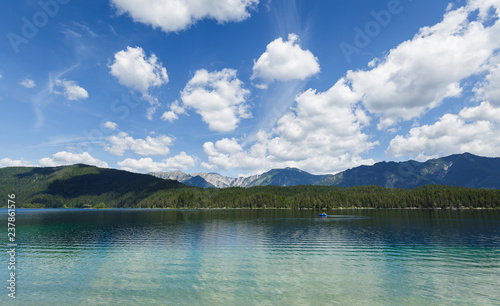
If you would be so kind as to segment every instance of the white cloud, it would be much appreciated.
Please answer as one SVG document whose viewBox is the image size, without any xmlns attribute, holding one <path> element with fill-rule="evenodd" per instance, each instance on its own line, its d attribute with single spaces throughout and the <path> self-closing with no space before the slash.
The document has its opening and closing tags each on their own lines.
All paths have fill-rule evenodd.
<svg viewBox="0 0 500 306">
<path fill-rule="evenodd" d="M 77 85 L 74 81 L 62 79 L 63 80 L 57 79 L 55 83 L 56 85 L 61 87 L 63 88 L 63 92 L 62 94 L 69 100 L 80 100 L 87 99 L 88 97 L 88 92 L 83 88 Z"/>
<path fill-rule="evenodd" d="M 191 156 L 187 155 L 185 152 L 181 152 L 181 153 L 172 157 L 163 160 L 164 168 L 172 170 L 172 169 L 179 170 L 185 170 L 187 169 L 195 166 L 196 160 L 198 158 Z"/>
<path fill-rule="evenodd" d="M 43 167 L 51 167 L 81 163 L 89 165 L 92 165 L 103 168 L 107 168 L 109 167 L 107 163 L 93 157 L 87 152 L 81 154 L 77 154 L 64 151 L 52 154 L 52 158 L 44 158 L 39 160 L 38 163 Z"/>
<path fill-rule="evenodd" d="M 164 113 L 161 118 L 164 120 L 171 122 L 172 122 L 178 119 L 179 118 L 177 114 L 173 111 L 168 111 Z"/>
<path fill-rule="evenodd" d="M 258 84 L 252 83 L 253 86 L 259 89 L 260 89 L 264 90 L 269 88 L 269 85 L 265 83 Z"/>
<path fill-rule="evenodd" d="M 297 42 L 299 37 L 295 34 L 289 34 L 288 41 L 284 41 L 281 37 L 268 44 L 266 50 L 256 62 L 254 59 L 253 74 L 251 79 L 261 78 L 268 82 L 272 82 L 275 80 L 282 81 L 303 80 L 320 72 L 320 67 L 317 58 L 308 50 L 303 50 Z M 258 88 L 265 89 L 266 84 L 257 84 Z"/>
<path fill-rule="evenodd" d="M 226 138 L 223 139 L 216 142 L 215 147 L 216 147 L 218 152 L 231 154 L 235 153 L 240 152 L 243 150 L 240 144 L 238 144 L 237 140 L 234 138 L 230 139 Z"/>
<path fill-rule="evenodd" d="M 150 25 L 154 28 L 160 28 L 165 32 L 174 32 L 183 30 L 200 20 L 205 18 L 214 19 L 221 23 L 233 21 L 238 22 L 244 20 L 250 16 L 248 9 L 258 4 L 259 0 L 226 0 L 222 1 L 218 0 L 145 0 L 141 1 L 127 0 L 111 0 L 119 14 L 128 13 L 135 22 L 139 22 Z"/>
<path fill-rule="evenodd" d="M 489 102 L 482 102 L 479 106 L 467 108 L 465 108 L 457 115 L 461 118 L 467 121 L 487 121 L 500 123 L 500 108 L 496 108 L 492 106 Z"/>
<path fill-rule="evenodd" d="M 362 128 L 369 123 L 370 119 L 362 109 L 354 105 L 361 98 L 347 86 L 343 78 L 327 91 L 318 93 L 311 89 L 297 96 L 295 107 L 278 120 L 277 125 L 270 134 L 260 130 L 255 137 L 255 141 L 246 151 L 236 139 L 223 139 L 214 143 L 208 142 L 203 145 L 204 152 L 208 157 L 208 162 L 201 165 L 211 170 L 218 169 L 236 169 L 251 170 L 255 172 L 290 166 L 316 173 L 333 173 L 347 168 L 364 164 L 372 164 L 374 160 L 364 160 L 359 155 L 370 150 L 376 143 L 370 141 L 368 136 L 362 132 Z"/>
<path fill-rule="evenodd" d="M 392 50 L 383 58 L 371 62 L 372 70 L 349 71 L 346 76 L 354 91 L 363 95 L 362 101 L 369 111 L 380 114 L 382 118 L 378 128 L 383 128 L 392 125 L 401 119 L 408 120 L 418 116 L 427 110 L 436 107 L 446 98 L 461 96 L 462 90 L 460 81 L 488 69 L 487 64 L 496 49 L 500 47 L 500 22 L 497 18 L 499 10 L 489 16 L 486 12 L 491 12 L 490 6 L 500 7 L 498 1 L 470 1 L 466 6 L 447 12 L 441 22 L 431 27 L 421 28 L 418 34 L 411 40 L 402 43 Z M 476 9 L 479 9 L 478 20 L 468 20 Z"/>
<path fill-rule="evenodd" d="M 235 130 L 241 118 L 248 118 L 252 116 L 248 110 L 248 106 L 245 102 L 250 92 L 243 87 L 243 82 L 236 77 L 237 71 L 232 69 L 224 69 L 220 71 L 209 72 L 205 69 L 197 70 L 194 76 L 187 84 L 181 93 L 181 97 L 184 107 L 191 107 L 202 116 L 202 120 L 208 124 L 210 130 L 221 132 L 229 132 Z M 171 114 L 167 114 L 164 119 L 175 119 Z"/>
<path fill-rule="evenodd" d="M 26 79 L 20 82 L 19 84 L 26 88 L 29 88 L 30 89 L 35 87 L 36 85 L 35 81 L 31 79 L 27 78 Z"/>
<path fill-rule="evenodd" d="M 82 32 L 86 33 L 89 35 L 93 38 L 103 37 L 102 36 L 102 35 L 97 34 L 91 30 L 91 29 L 88 25 L 81 23 L 77 22 L 73 22 L 73 24 L 82 30 Z"/>
<path fill-rule="evenodd" d="M 157 57 L 154 53 L 148 58 L 141 47 L 132 47 L 128 46 L 126 50 L 121 50 L 115 54 L 113 63 L 109 65 L 111 75 L 117 78 L 119 83 L 131 89 L 136 90 L 142 93 L 144 99 L 148 101 L 150 106 L 147 112 L 147 118 L 150 120 L 160 104 L 157 98 L 152 96 L 149 92 L 151 87 L 158 87 L 169 82 L 167 71 L 161 62 L 159 62 Z"/>
<path fill-rule="evenodd" d="M 484 100 L 489 102 L 494 105 L 500 106 L 500 56 L 496 56 L 491 62 L 491 66 L 483 82 L 478 83 L 474 88 L 474 92 L 476 93 L 478 99 Z"/>
<path fill-rule="evenodd" d="M 159 164 L 155 162 L 149 157 L 146 158 L 142 158 L 138 160 L 134 159 L 128 158 L 123 161 L 117 163 L 119 167 L 123 170 L 134 172 L 142 172 L 140 173 L 149 172 L 160 172 L 164 170 L 162 168 L 157 165 Z"/>
<path fill-rule="evenodd" d="M 392 82 L 382 82 L 372 87 L 380 86 L 382 93 L 370 91 L 372 95 L 383 97 L 386 91 L 402 89 L 411 94 L 406 97 L 398 92 L 391 96 L 395 103 L 365 99 L 368 109 L 382 113 L 381 125 L 384 125 L 383 120 L 387 120 L 386 127 L 395 123 L 398 118 L 408 119 L 417 116 L 427 108 L 435 107 L 443 99 L 461 91 L 460 82 L 473 75 L 481 76 L 484 71 L 484 79 L 476 84 L 473 90 L 478 100 L 482 100 L 481 105 L 463 108 L 458 114 L 446 114 L 433 124 L 413 127 L 406 136 L 399 135 L 392 139 L 386 151 L 386 155 L 398 157 L 415 157 L 422 160 L 454 153 L 469 152 L 485 156 L 497 156 L 500 149 L 500 109 L 499 88 L 500 78 L 499 68 L 500 58 L 496 53 L 500 45 L 500 23 L 499 19 L 500 5 L 499 1 L 479 0 L 471 0 L 463 7 L 447 12 L 442 22 L 430 28 L 423 28 L 413 40 L 403 43 L 390 53 L 383 63 L 376 68 L 391 74 Z M 366 72 L 366 77 L 383 80 L 385 74 Z M 354 72 L 353 87 L 356 91 L 357 78 L 365 72 Z M 402 101 L 402 108 L 396 109 L 397 101 Z M 477 20 L 472 20 L 473 12 L 477 12 Z M 413 68 L 405 71 L 404 67 Z M 408 73 L 414 71 L 413 77 Z M 405 53 L 409 57 L 404 60 Z M 418 99 L 422 99 L 422 103 L 418 103 Z M 421 56 L 413 55 L 418 52 Z M 435 97 L 433 101 L 431 95 Z"/>
<path fill-rule="evenodd" d="M 108 121 L 104 123 L 104 127 L 105 127 L 112 130 L 117 130 L 118 128 L 118 124 L 114 122 Z"/>
<path fill-rule="evenodd" d="M 146 118 L 149 120 L 152 120 L 154 115 L 156 111 L 160 106 L 160 104 L 157 98 L 149 95 L 145 95 L 144 98 L 149 102 L 150 106 L 147 110 Z"/>
<path fill-rule="evenodd" d="M 120 132 L 119 134 L 111 136 L 107 138 L 108 143 L 105 144 L 105 150 L 109 152 L 114 155 L 121 156 L 123 155 L 125 151 L 130 150 L 137 154 L 145 156 L 150 155 L 168 155 L 170 151 L 169 146 L 173 144 L 173 139 L 167 136 L 163 135 L 159 135 L 156 137 L 151 137 L 149 136 L 144 139 L 135 139 L 124 132 Z"/>
<path fill-rule="evenodd" d="M 228 154 L 226 150 L 218 147 L 221 141 L 215 143 L 207 142 L 203 145 L 204 152 L 208 157 L 208 163 L 203 162 L 201 165 L 206 168 L 211 170 L 222 169 L 238 169 L 258 171 L 268 169 L 269 163 L 266 144 L 255 144 L 247 151 L 235 151 Z M 235 146 L 240 146 L 236 141 Z M 258 149 L 260 145 L 261 150 Z"/>
<path fill-rule="evenodd" d="M 178 115 L 181 114 L 187 114 L 184 107 L 180 106 L 179 102 L 177 100 L 170 105 L 170 111 L 165 111 L 161 118 L 164 120 L 171 122 L 172 122 L 178 119 L 179 118 Z"/>
<path fill-rule="evenodd" d="M 20 160 L 13 160 L 9 158 L 4 158 L 0 160 L 0 168 L 7 167 L 36 167 L 37 165 L 29 161 L 26 161 L 22 159 Z"/>
<path fill-rule="evenodd" d="M 111 69 L 110 73 L 118 79 L 119 83 L 131 89 L 137 90 L 144 94 L 148 94 L 148 92 L 151 87 L 160 86 L 167 83 L 169 81 L 166 69 L 161 62 L 159 62 L 155 54 L 153 54 L 148 58 L 141 47 L 135 47 L 135 48 L 128 46 L 126 50 L 121 50 L 114 55 L 114 62 L 108 67 Z"/>
<path fill-rule="evenodd" d="M 466 117 L 470 118 L 479 116 L 487 106 L 484 104 L 476 108 L 464 109 L 459 115 L 447 114 L 441 117 L 439 121 L 432 125 L 426 125 L 419 127 L 412 128 L 406 136 L 397 135 L 391 142 L 385 154 L 396 157 L 409 156 L 416 156 L 417 159 L 423 160 L 434 157 L 443 156 L 455 153 L 469 152 L 475 154 L 483 156 L 497 156 L 500 151 L 500 129 L 498 125 L 492 122 L 483 120 L 468 123 L 460 117 Z M 496 113 L 498 116 L 498 109 Z"/>
<path fill-rule="evenodd" d="M 129 158 L 117 163 L 121 168 L 123 170 L 135 172 L 156 172 L 176 170 L 185 170 L 195 166 L 196 161 L 196 157 L 189 156 L 185 152 L 181 152 L 181 153 L 173 157 L 165 159 L 160 162 L 155 162 L 149 157 L 138 159 L 131 159 Z"/>
<path fill-rule="evenodd" d="M 82 36 L 81 34 L 74 31 L 68 28 L 65 29 L 60 32 L 65 35 L 66 38 L 81 38 Z"/>
</svg>

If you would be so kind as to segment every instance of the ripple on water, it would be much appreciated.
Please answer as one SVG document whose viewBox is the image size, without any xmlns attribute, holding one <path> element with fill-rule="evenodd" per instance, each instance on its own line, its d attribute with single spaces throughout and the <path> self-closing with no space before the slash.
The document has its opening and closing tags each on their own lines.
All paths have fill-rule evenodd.
<svg viewBox="0 0 500 306">
<path fill-rule="evenodd" d="M 136 210 L 108 216 L 111 212 L 93 212 L 91 218 L 83 212 L 78 218 L 74 215 L 69 217 L 63 212 L 53 215 L 43 210 L 43 217 L 33 212 L 32 219 L 20 221 L 19 264 L 23 277 L 19 279 L 19 288 L 26 288 L 21 299 L 25 304 L 163 304 L 207 304 L 211 305 L 256 304 L 306 304 L 329 305 L 364 304 L 368 305 L 447 304 L 500 305 L 500 256 L 499 215 L 483 215 L 475 222 L 469 215 L 464 223 L 459 218 L 443 222 L 437 216 L 411 212 L 398 215 L 389 211 L 375 211 L 367 215 L 332 215 L 325 219 L 311 217 L 311 213 L 274 212 L 249 212 L 247 218 L 243 211 L 206 212 L 151 211 L 138 214 Z"/>
</svg>

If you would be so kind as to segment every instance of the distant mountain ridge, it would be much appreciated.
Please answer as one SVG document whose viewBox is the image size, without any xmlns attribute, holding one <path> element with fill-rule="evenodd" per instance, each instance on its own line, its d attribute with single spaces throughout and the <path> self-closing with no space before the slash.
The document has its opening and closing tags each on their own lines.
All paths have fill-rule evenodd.
<svg viewBox="0 0 500 306">
<path fill-rule="evenodd" d="M 179 209 L 194 208 L 272 208 L 311 209 L 320 210 L 334 208 L 500 208 L 500 190 L 493 190 L 431 185 L 406 190 L 402 189 L 391 189 L 374 186 L 363 186 L 347 188 L 313 185 L 307 185 L 286 187 L 270 186 L 261 186 L 265 184 L 294 184 L 302 182 L 324 182 L 325 176 L 315 176 L 294 168 L 276 169 L 259 176 L 244 179 L 253 184 L 263 184 L 252 188 L 203 188 L 187 186 L 177 181 L 162 179 L 151 175 L 134 173 L 122 170 L 103 168 L 81 164 L 53 167 L 10 167 L 0 168 L 0 194 L 15 195 L 16 208 L 174 208 Z M 457 164 L 466 163 L 473 168 L 460 167 L 461 170 L 474 172 L 482 161 L 473 157 L 451 161 Z M 425 172 L 434 174 L 444 181 L 455 170 L 452 165 L 447 164 L 445 172 L 441 172 L 440 167 Z M 201 176 L 197 175 L 187 180 L 197 184 L 207 182 Z M 398 163 L 380 163 L 383 168 L 389 164 L 393 166 Z M 487 169 L 480 169 L 476 173 L 484 174 Z M 411 177 L 407 168 L 404 177 Z M 164 215 L 160 213 L 154 216 L 163 219 Z M 8 207 L 6 200 L 0 207 Z M 244 182 L 236 179 L 233 184 Z M 178 177 L 186 177 L 181 173 L 177 173 Z M 482 183 L 479 179 L 474 183 Z M 388 173 L 387 177 L 394 177 Z M 325 178 L 331 179 L 332 175 Z"/>
<path fill-rule="evenodd" d="M 434 184 L 475 188 L 500 189 L 500 158 L 490 158 L 477 156 L 469 153 L 463 153 L 436 159 L 432 159 L 425 162 L 420 162 L 412 160 L 404 162 L 383 162 L 377 163 L 371 166 L 362 166 L 350 169 L 329 177 L 320 183 L 320 185 L 347 187 L 365 185 L 374 185 L 389 188 L 398 188 L 409 189 L 425 185 Z"/>
<path fill-rule="evenodd" d="M 171 172 L 149 173 L 160 178 L 175 180 L 191 186 L 216 188 L 239 187 L 248 187 L 274 185 L 280 186 L 317 185 L 349 187 L 372 185 L 388 188 L 395 188 L 410 189 L 425 185 L 433 184 L 477 188 L 500 189 L 500 158 L 491 158 L 478 156 L 468 153 L 463 153 L 421 162 L 412 160 L 403 162 L 380 162 L 370 166 L 360 166 L 332 175 L 314 175 L 296 168 L 274 169 L 259 175 L 236 178 L 228 177 L 215 173 L 198 173 L 191 175 L 179 171 Z"/>
<path fill-rule="evenodd" d="M 319 182 L 330 176 L 328 175 L 314 175 L 296 168 L 286 168 L 282 169 L 274 169 L 260 175 L 256 175 L 247 177 L 242 177 L 236 178 L 224 176 L 216 173 L 197 173 L 190 175 L 177 170 L 172 172 L 155 172 L 149 174 L 156 177 L 165 179 L 176 180 L 187 185 L 199 187 L 209 186 L 209 188 L 247 187 L 274 185 L 283 186 L 310 185 L 318 185 Z M 195 182 L 194 178 L 198 178 Z"/>
<path fill-rule="evenodd" d="M 225 176 L 215 173 L 197 173 L 190 175 L 177 170 L 172 172 L 154 172 L 149 174 L 159 178 L 165 179 L 176 180 L 186 185 L 207 188 L 217 188 L 240 187 L 248 187 L 252 186 L 254 181 L 261 177 L 260 175 L 256 176 L 245 177 L 235 178 Z"/>
</svg>

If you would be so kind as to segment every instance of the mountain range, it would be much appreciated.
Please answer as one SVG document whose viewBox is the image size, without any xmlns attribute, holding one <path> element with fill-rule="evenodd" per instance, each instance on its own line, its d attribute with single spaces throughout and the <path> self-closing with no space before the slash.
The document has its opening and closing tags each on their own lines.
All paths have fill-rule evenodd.
<svg viewBox="0 0 500 306">
<path fill-rule="evenodd" d="M 223 176 L 216 173 L 197 173 L 190 175 L 180 171 L 170 172 L 158 172 L 150 174 L 159 178 L 175 180 L 188 185 L 206 188 L 247 187 L 275 185 L 280 186 L 317 185 L 347 187 L 373 185 L 388 188 L 395 188 L 410 189 L 421 186 L 432 184 L 477 188 L 500 189 L 500 158 L 491 158 L 478 156 L 468 153 L 463 153 L 421 162 L 413 160 L 401 162 L 380 162 L 370 166 L 359 166 L 336 174 L 324 175 L 314 175 L 296 168 L 274 169 L 259 175 L 235 178 Z"/>
<path fill-rule="evenodd" d="M 275 169 L 259 175 L 243 178 L 232 178 L 213 173 L 190 175 L 180 172 L 160 174 L 165 178 L 170 177 L 176 180 L 158 178 L 150 175 L 80 164 L 54 167 L 12 167 L 0 168 L 0 194 L 15 196 L 16 207 L 33 208 L 58 208 L 62 207 L 89 208 L 139 207 L 160 208 L 288 208 L 361 207 L 387 208 L 418 207 L 424 208 L 447 207 L 480 207 L 487 208 L 500 207 L 500 158 L 486 158 L 466 153 L 422 162 L 411 161 L 403 162 L 383 162 L 368 166 L 357 167 L 334 175 L 314 175 L 295 168 Z M 206 188 L 185 186 L 180 181 Z M 227 186 L 256 187 L 250 188 L 222 188 Z"/>
<path fill-rule="evenodd" d="M 258 186 L 250 188 L 204 188 L 188 186 L 177 181 L 158 178 L 150 175 L 133 173 L 126 171 L 78 164 L 69 166 L 47 167 L 14 167 L 0 168 L 0 194 L 9 195 L 9 199 L 14 199 L 16 208 L 180 208 L 280 208 L 303 209 L 351 208 L 355 207 L 366 208 L 448 208 L 457 207 L 480 208 L 500 208 L 500 189 L 479 189 L 447 186 L 429 185 L 407 190 L 383 188 L 376 186 L 361 186 L 346 188 L 317 185 L 326 182 L 336 176 L 315 176 L 296 169 L 286 169 L 271 171 L 248 181 L 257 184 L 269 184 L 269 186 Z M 309 185 L 282 187 L 271 184 L 294 184 L 304 182 L 316 182 L 316 185 Z M 405 179 L 411 181 L 413 177 L 410 170 L 396 167 L 402 172 Z M 200 176 L 186 179 L 195 184 L 197 180 L 204 179 Z M 389 174 L 381 177 L 389 178 L 391 183 L 395 182 L 393 175 Z M 5 207 L 13 202 L 4 201 L 0 207 Z M 434 171 L 434 175 L 442 175 L 441 171 Z M 481 180 L 476 180 L 477 186 L 482 186 Z M 230 184 L 243 181 L 225 181 Z M 446 171 L 452 171 L 453 166 L 449 166 Z M 471 174 L 478 173 L 473 168 Z M 176 175 L 185 178 L 180 172 Z M 381 164 L 385 169 L 388 164 Z M 472 161 L 474 167 L 478 166 Z M 157 216 L 162 218 L 162 213 Z"/>
</svg>

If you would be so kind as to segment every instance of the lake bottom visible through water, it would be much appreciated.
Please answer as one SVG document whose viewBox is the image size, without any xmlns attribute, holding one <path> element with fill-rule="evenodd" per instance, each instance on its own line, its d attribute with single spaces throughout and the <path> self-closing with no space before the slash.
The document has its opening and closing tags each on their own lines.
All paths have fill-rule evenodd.
<svg viewBox="0 0 500 306">
<path fill-rule="evenodd" d="M 119 209 L 112 210 L 46 209 L 42 210 L 16 209 L 16 299 L 10 299 L 4 285 L 0 304 L 29 305 L 327 305 L 500 305 L 500 211 L 405 210 L 329 210 L 327 218 L 319 217 L 317 211 L 271 210 L 163 210 Z M 7 237 L 7 209 L 1 209 L 1 218 L 5 221 L 3 237 Z M 8 254 L 4 253 L 4 279 L 8 279 Z"/>
</svg>

